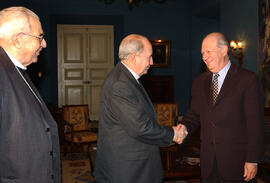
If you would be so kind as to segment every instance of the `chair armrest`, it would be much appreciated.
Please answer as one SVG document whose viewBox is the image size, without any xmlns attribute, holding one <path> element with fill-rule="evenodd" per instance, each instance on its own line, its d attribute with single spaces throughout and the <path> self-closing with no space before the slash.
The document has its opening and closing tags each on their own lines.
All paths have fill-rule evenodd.
<svg viewBox="0 0 270 183">
<path fill-rule="evenodd" d="M 94 122 L 98 123 L 98 120 L 90 120 L 90 122 Z"/>
<path fill-rule="evenodd" d="M 72 143 L 74 139 L 74 124 L 72 124 L 68 122 L 65 120 L 63 120 L 64 124 L 64 134 L 70 133 L 71 135 Z"/>
</svg>

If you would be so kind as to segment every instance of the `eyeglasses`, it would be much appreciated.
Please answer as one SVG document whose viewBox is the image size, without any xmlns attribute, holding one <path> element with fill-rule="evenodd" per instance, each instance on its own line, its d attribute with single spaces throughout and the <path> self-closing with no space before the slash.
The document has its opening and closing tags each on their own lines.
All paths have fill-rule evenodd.
<svg viewBox="0 0 270 183">
<path fill-rule="evenodd" d="M 22 32 L 18 33 L 21 34 L 28 36 L 33 37 L 37 39 L 38 39 L 41 43 L 44 38 L 44 34 L 42 34 L 38 36 L 29 34 Z"/>
</svg>

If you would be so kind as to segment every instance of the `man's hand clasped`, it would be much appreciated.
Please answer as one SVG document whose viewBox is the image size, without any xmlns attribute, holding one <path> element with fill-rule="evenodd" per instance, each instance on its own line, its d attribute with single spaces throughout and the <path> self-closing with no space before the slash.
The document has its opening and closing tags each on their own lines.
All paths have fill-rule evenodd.
<svg viewBox="0 0 270 183">
<path fill-rule="evenodd" d="M 188 134 L 187 130 L 185 126 L 186 125 L 178 124 L 177 126 L 173 126 L 174 132 L 174 136 L 173 141 L 179 144 L 181 144 L 185 138 Z"/>
</svg>

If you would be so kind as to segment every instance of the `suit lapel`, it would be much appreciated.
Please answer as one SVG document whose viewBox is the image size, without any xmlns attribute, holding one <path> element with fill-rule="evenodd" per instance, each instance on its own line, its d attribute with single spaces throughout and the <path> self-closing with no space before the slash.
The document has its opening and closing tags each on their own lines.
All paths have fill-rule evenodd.
<svg viewBox="0 0 270 183">
<path fill-rule="evenodd" d="M 145 100 L 148 104 L 149 105 L 150 105 L 153 111 L 155 111 L 154 107 L 147 93 L 142 85 L 137 82 L 137 81 L 128 69 L 120 62 L 118 64 L 120 71 L 121 69 L 126 76 L 128 80 L 129 79 L 132 84 L 136 86 L 136 88 L 140 91 L 141 95 L 145 98 Z"/>
<path fill-rule="evenodd" d="M 31 88 L 31 89 L 29 88 L 30 91 L 32 88 L 32 91 L 31 91 L 35 98 L 39 104 L 42 112 L 43 112 L 44 118 L 45 116 L 47 120 L 45 121 L 46 125 L 46 128 L 50 128 L 49 127 L 48 123 L 50 123 L 50 127 L 51 126 L 55 124 L 49 122 L 54 120 L 53 119 L 53 118 L 48 110 L 46 105 L 39 93 L 35 86 L 32 82 L 30 78 L 26 72 L 25 75 L 26 80 L 30 86 Z"/>
<path fill-rule="evenodd" d="M 153 106 L 151 101 L 148 95 L 143 86 L 144 85 L 138 84 L 139 88 L 143 94 L 146 100 L 147 102 L 148 100 L 148 103 L 152 106 Z"/>
<path fill-rule="evenodd" d="M 21 77 L 24 81 L 24 82 L 27 86 L 31 92 L 35 97 L 37 101 L 38 101 L 41 106 L 42 104 L 42 99 L 34 85 L 31 80 L 26 71 L 21 71 L 20 68 L 15 67 Z"/>
<path fill-rule="evenodd" d="M 28 82 L 34 93 L 32 94 L 35 94 L 37 96 L 37 100 L 41 103 L 40 104 L 44 105 L 45 104 L 40 95 L 38 91 L 32 82 L 30 78 L 26 72 L 25 77 L 27 78 L 26 81 Z"/>
<path fill-rule="evenodd" d="M 213 94 L 212 89 L 212 73 L 210 72 L 208 72 L 204 81 L 204 84 L 205 88 L 204 88 L 207 101 L 208 106 L 212 106 L 213 101 L 212 100 L 212 92 Z"/>
</svg>

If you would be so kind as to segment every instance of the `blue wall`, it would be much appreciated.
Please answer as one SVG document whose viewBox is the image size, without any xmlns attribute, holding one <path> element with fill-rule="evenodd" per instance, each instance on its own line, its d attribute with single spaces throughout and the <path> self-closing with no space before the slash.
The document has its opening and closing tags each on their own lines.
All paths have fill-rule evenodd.
<svg viewBox="0 0 270 183">
<path fill-rule="evenodd" d="M 201 44 L 204 37 L 209 33 L 219 31 L 219 23 L 217 20 L 213 19 L 205 18 L 194 16 L 192 18 L 192 28 L 191 33 L 192 31 L 192 35 L 191 44 L 192 42 L 191 49 L 192 71 L 191 69 L 192 76 L 192 80 L 202 72 L 204 71 L 205 67 L 205 65 L 201 58 Z"/>
<path fill-rule="evenodd" d="M 221 31 L 225 33 L 225 34 L 230 41 L 231 39 L 238 40 L 245 40 L 245 46 L 243 50 L 244 52 L 243 67 L 257 73 L 258 71 L 258 13 L 258 0 L 227 0 L 225 1 L 221 1 L 221 8 L 220 25 Z M 231 58 L 235 63 L 239 63 L 232 57 Z"/>
<path fill-rule="evenodd" d="M 115 4 L 104 4 L 102 0 L 48 0 L 44 1 L 38 0 L 1 0 L 0 8 L 18 5 L 26 6 L 34 11 L 40 16 L 48 45 L 42 52 L 39 58 L 39 62 L 30 66 L 29 67 L 30 74 L 45 101 L 52 103 L 57 104 L 58 100 L 57 71 L 57 59 L 56 24 L 63 24 L 114 25 L 115 55 L 115 64 L 117 60 L 118 45 L 123 37 L 131 33 L 136 33 L 144 35 L 150 39 L 160 39 L 171 40 L 171 64 L 169 68 L 151 68 L 148 74 L 155 75 L 174 75 L 174 96 L 175 100 L 179 105 L 179 114 L 181 115 L 187 110 L 190 100 L 190 90 L 193 79 L 200 73 L 201 63 L 200 49 L 202 38 L 207 34 L 214 31 L 222 31 L 231 39 L 236 39 L 240 38 L 247 39 L 248 46 L 245 50 L 244 63 L 244 67 L 257 72 L 257 7 L 256 0 L 189 0 L 169 0 L 164 4 L 160 4 L 152 2 L 142 3 L 137 7 L 129 9 L 126 1 L 122 0 L 115 0 Z M 43 71 L 43 77 L 40 79 L 36 77 L 38 71 Z M 237 15 L 236 18 L 232 15 Z"/>
</svg>

